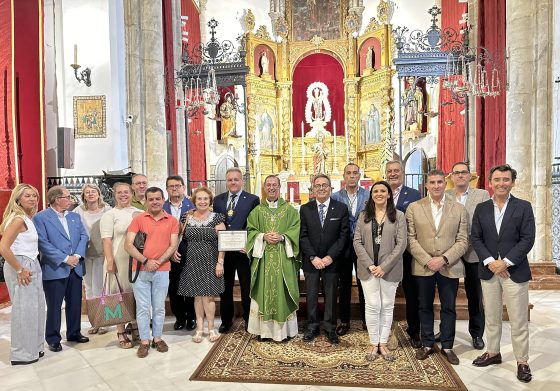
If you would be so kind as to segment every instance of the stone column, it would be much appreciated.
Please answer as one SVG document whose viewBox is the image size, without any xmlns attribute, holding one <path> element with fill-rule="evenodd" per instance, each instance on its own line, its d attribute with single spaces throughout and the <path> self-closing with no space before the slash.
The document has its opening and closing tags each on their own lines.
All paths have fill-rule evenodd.
<svg viewBox="0 0 560 391">
<path fill-rule="evenodd" d="M 140 0 L 124 0 L 127 82 L 127 111 L 135 117 L 129 128 L 129 158 L 133 172 L 143 172 L 148 176 L 148 180 L 154 185 L 164 183 L 168 173 L 167 160 L 167 142 L 165 120 L 165 92 L 163 42 L 163 27 L 162 8 L 160 2 L 148 2 Z"/>
<path fill-rule="evenodd" d="M 516 196 L 531 201 L 534 208 L 537 228 L 535 244 L 529 258 L 533 261 L 551 261 L 551 220 L 550 216 L 551 204 L 550 184 L 551 172 L 551 128 L 550 124 L 552 97 L 551 68 L 551 42 L 552 38 L 551 19 L 552 9 L 551 0 L 544 0 L 537 2 L 528 2 L 524 0 L 508 0 L 506 7 L 506 46 L 509 56 L 509 87 L 506 100 L 506 161 L 518 170 L 518 179 L 513 192 Z"/>
<path fill-rule="evenodd" d="M 177 149 L 178 163 L 178 175 L 182 176 L 186 182 L 187 178 L 187 150 L 185 123 L 185 113 L 183 107 L 176 108 Z M 182 62 L 182 35 L 181 12 L 181 0 L 177 0 L 173 2 L 173 24 L 174 22 L 173 35 L 174 57 L 175 70 L 179 70 Z M 176 101 L 183 102 L 184 104 L 184 90 L 181 82 L 176 84 L 175 93 Z"/>
</svg>

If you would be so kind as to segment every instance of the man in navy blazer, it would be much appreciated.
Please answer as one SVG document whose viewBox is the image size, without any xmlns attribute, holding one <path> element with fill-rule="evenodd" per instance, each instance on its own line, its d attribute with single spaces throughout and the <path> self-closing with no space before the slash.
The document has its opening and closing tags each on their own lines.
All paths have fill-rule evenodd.
<svg viewBox="0 0 560 391">
<path fill-rule="evenodd" d="M 168 294 L 171 310 L 176 318 L 174 325 L 174 330 L 179 330 L 183 329 L 192 330 L 196 329 L 196 317 L 194 307 L 194 297 L 185 297 L 178 294 L 178 290 L 181 272 L 184 266 L 184 259 L 187 248 L 179 236 L 179 247 L 177 251 L 177 256 L 180 262 L 171 262 L 171 269 L 168 276 L 170 280 L 168 290 Z M 185 195 L 185 185 L 182 176 L 169 176 L 166 180 L 166 188 L 168 195 L 168 200 L 165 201 L 163 207 L 164 211 L 176 218 L 180 222 L 181 216 L 189 210 L 194 209 L 194 205 Z"/>
<path fill-rule="evenodd" d="M 61 325 L 61 306 L 64 299 L 67 330 L 66 334 L 67 340 L 82 343 L 89 342 L 88 338 L 82 335 L 80 330 L 82 293 L 82 278 L 85 274 L 84 259 L 89 238 L 77 213 L 67 211 L 70 205 L 70 192 L 62 186 L 56 186 L 49 189 L 47 196 L 50 207 L 36 214 L 33 219 L 38 235 L 38 242 L 47 310 L 45 338 L 51 351 L 57 352 L 62 350 L 60 329 Z"/>
<path fill-rule="evenodd" d="M 509 194 L 515 183 L 517 171 L 506 164 L 492 168 L 489 176 L 490 185 L 494 193 L 492 199 L 477 205 L 473 217 L 471 236 L 472 244 L 479 258 L 479 272 L 484 300 L 485 318 L 485 328 L 488 341 L 486 352 L 473 361 L 473 365 L 481 367 L 501 363 L 500 344 L 502 328 L 502 319 L 503 297 L 505 299 L 511 327 L 511 336 L 513 351 L 517 361 L 517 379 L 523 382 L 530 382 L 532 377 L 528 362 L 529 341 L 528 318 L 528 292 L 531 273 L 527 256 L 533 246 L 535 239 L 535 221 L 531 203 L 517 198 Z"/>
<path fill-rule="evenodd" d="M 412 275 L 412 264 L 413 260 L 411 254 L 406 250 L 403 254 L 403 275 L 402 286 L 405 296 L 406 308 L 407 332 L 411 340 L 412 347 L 417 349 L 421 347 L 420 332 L 419 306 L 418 299 L 418 289 L 416 280 Z M 421 195 L 419 191 L 404 185 L 404 171 L 402 163 L 396 159 L 386 164 L 385 173 L 386 178 L 391 187 L 396 208 L 405 214 L 410 204 L 421 199 Z"/>
<path fill-rule="evenodd" d="M 336 310 L 338 275 L 338 262 L 343 262 L 349 234 L 349 213 L 346 205 L 330 197 L 332 189 L 330 179 L 327 175 L 319 174 L 313 180 L 313 192 L 317 198 L 300 207 L 301 226 L 300 231 L 300 251 L 302 255 L 302 266 L 305 278 L 307 313 L 307 325 L 303 340 L 310 343 L 319 333 L 318 304 L 319 284 L 322 279 L 325 302 L 323 325 L 330 343 L 337 344 L 339 340 L 336 330 Z"/>
<path fill-rule="evenodd" d="M 219 333 L 224 333 L 228 332 L 232 325 L 234 314 L 233 290 L 235 279 L 236 270 L 238 276 L 241 293 L 243 313 L 243 318 L 245 321 L 245 328 L 247 328 L 250 308 L 250 266 L 249 259 L 244 251 L 236 252 L 230 251 L 226 253 L 224 263 L 224 276 L 225 290 L 220 296 L 220 313 L 222 322 L 219 328 Z M 259 197 L 242 190 L 243 183 L 242 172 L 238 167 L 231 167 L 226 172 L 226 184 L 228 191 L 219 195 L 214 198 L 213 207 L 214 212 L 224 214 L 226 217 L 225 225 L 227 230 L 246 230 L 247 220 L 249 214 L 260 202 Z"/>
</svg>

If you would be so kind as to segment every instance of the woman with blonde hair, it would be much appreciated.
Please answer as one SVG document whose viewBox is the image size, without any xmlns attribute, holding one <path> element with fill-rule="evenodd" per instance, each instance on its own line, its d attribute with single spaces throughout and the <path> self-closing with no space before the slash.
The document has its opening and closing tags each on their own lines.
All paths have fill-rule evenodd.
<svg viewBox="0 0 560 391">
<path fill-rule="evenodd" d="M 125 239 L 128 227 L 135 215 L 144 211 L 131 206 L 132 196 L 132 187 L 129 183 L 118 182 L 113 186 L 115 201 L 115 207 L 102 215 L 100 222 L 100 233 L 105 261 L 104 268 L 104 272 L 113 273 L 116 275 L 124 291 L 132 291 L 132 286 L 128 279 L 128 270 L 129 256 L 124 247 Z M 132 323 L 132 333 L 133 341 L 129 339 L 125 332 L 125 324 L 117 325 L 117 334 L 119 346 L 124 349 L 130 349 L 139 338 L 137 325 Z M 118 288 L 117 283 L 115 278 L 110 278 L 108 285 L 109 292 L 115 292 Z"/>
<path fill-rule="evenodd" d="M 199 187 L 192 193 L 192 201 L 196 208 L 184 214 L 181 219 L 181 224 L 184 229 L 180 239 L 185 244 L 186 254 L 179 254 L 186 260 L 179 281 L 178 295 L 194 298 L 195 311 L 197 319 L 197 328 L 192 342 L 201 343 L 204 329 L 204 316 L 208 322 L 209 342 L 215 342 L 221 335 L 214 329 L 215 307 L 215 297 L 220 295 L 224 290 L 223 266 L 224 260 L 224 252 L 218 252 L 218 231 L 225 230 L 225 216 L 220 213 L 214 213 L 211 208 L 213 199 L 212 191 L 205 187 Z"/>
<path fill-rule="evenodd" d="M 100 220 L 104 213 L 112 208 L 105 204 L 102 197 L 100 188 L 94 184 L 86 184 L 82 187 L 81 198 L 82 204 L 74 210 L 80 215 L 80 217 L 83 225 L 89 237 L 89 239 L 85 261 L 86 274 L 84 276 L 86 299 L 90 299 L 101 295 L 104 276 L 103 266 L 104 264 L 103 247 L 100 232 Z M 104 334 L 108 331 L 104 328 L 91 327 L 88 331 L 89 334 Z"/>
<path fill-rule="evenodd" d="M 39 358 L 44 356 L 43 348 L 45 337 L 45 299 L 42 282 L 42 272 L 38 257 L 38 235 L 32 220 L 37 211 L 39 194 L 36 188 L 27 184 L 19 184 L 13 189 L 0 226 L 0 254 L 5 258 L 4 274 L 12 304 L 11 317 L 11 348 L 10 359 L 12 365 L 23 365 L 37 362 Z"/>
</svg>

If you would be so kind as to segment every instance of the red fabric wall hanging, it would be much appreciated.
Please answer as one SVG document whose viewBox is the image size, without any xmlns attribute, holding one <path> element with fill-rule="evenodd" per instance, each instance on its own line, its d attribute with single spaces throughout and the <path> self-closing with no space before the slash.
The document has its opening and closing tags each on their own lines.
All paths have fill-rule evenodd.
<svg viewBox="0 0 560 391">
<path fill-rule="evenodd" d="M 440 102 L 438 122 L 437 167 L 445 172 L 449 172 L 454 162 L 465 160 L 465 140 L 464 115 L 459 114 L 464 110 L 464 106 L 455 102 L 452 98 L 450 92 L 442 87 L 440 81 Z M 457 31 L 460 29 L 459 21 L 462 17 L 462 14 L 467 12 L 467 3 L 460 3 L 456 0 L 442 0 L 441 30 L 451 27 Z M 450 104 L 441 105 L 450 101 Z"/>
<path fill-rule="evenodd" d="M 505 130 L 506 114 L 506 96 L 505 83 L 506 79 L 504 69 L 500 68 L 499 73 L 501 88 L 500 95 L 494 98 L 476 98 L 476 171 L 480 178 L 478 185 L 489 190 L 488 179 L 489 170 L 494 166 L 505 163 L 506 157 L 506 134 Z M 506 0 L 479 0 L 478 7 L 478 45 L 486 47 L 498 59 L 498 63 L 503 62 L 503 53 L 505 53 L 506 35 Z"/>
<path fill-rule="evenodd" d="M 203 180 L 207 179 L 206 170 L 205 145 L 204 140 L 204 117 L 201 113 L 188 119 L 188 131 L 187 135 L 189 142 L 189 149 L 188 153 L 190 164 L 190 178 L 187 180 Z M 185 45 L 190 50 L 200 44 L 201 38 L 200 13 L 193 0 L 181 0 L 181 9 L 182 21 L 184 22 L 183 29 L 183 47 L 185 50 Z"/>
<path fill-rule="evenodd" d="M 326 129 L 332 134 L 333 124 L 333 120 L 336 121 L 337 135 L 344 136 L 344 86 L 343 82 L 344 74 L 342 66 L 335 58 L 327 54 L 320 53 L 310 55 L 302 59 L 297 65 L 294 71 L 293 78 L 293 93 L 292 97 L 293 123 L 293 133 L 294 137 L 301 137 L 301 123 L 303 120 L 305 132 L 310 131 L 310 125 L 305 122 L 305 107 L 307 100 L 306 92 L 309 85 L 315 81 L 323 82 L 327 87 L 329 91 L 328 98 L 331 108 L 331 121 L 326 125 Z"/>
</svg>

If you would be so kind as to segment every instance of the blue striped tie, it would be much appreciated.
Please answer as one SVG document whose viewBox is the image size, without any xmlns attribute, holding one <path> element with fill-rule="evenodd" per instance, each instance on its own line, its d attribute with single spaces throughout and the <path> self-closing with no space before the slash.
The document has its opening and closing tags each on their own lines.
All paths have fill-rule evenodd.
<svg viewBox="0 0 560 391">
<path fill-rule="evenodd" d="M 320 212 L 319 214 L 321 226 L 323 226 L 325 218 L 325 214 L 324 210 L 325 206 L 324 204 L 320 204 L 319 206 Z"/>
</svg>

